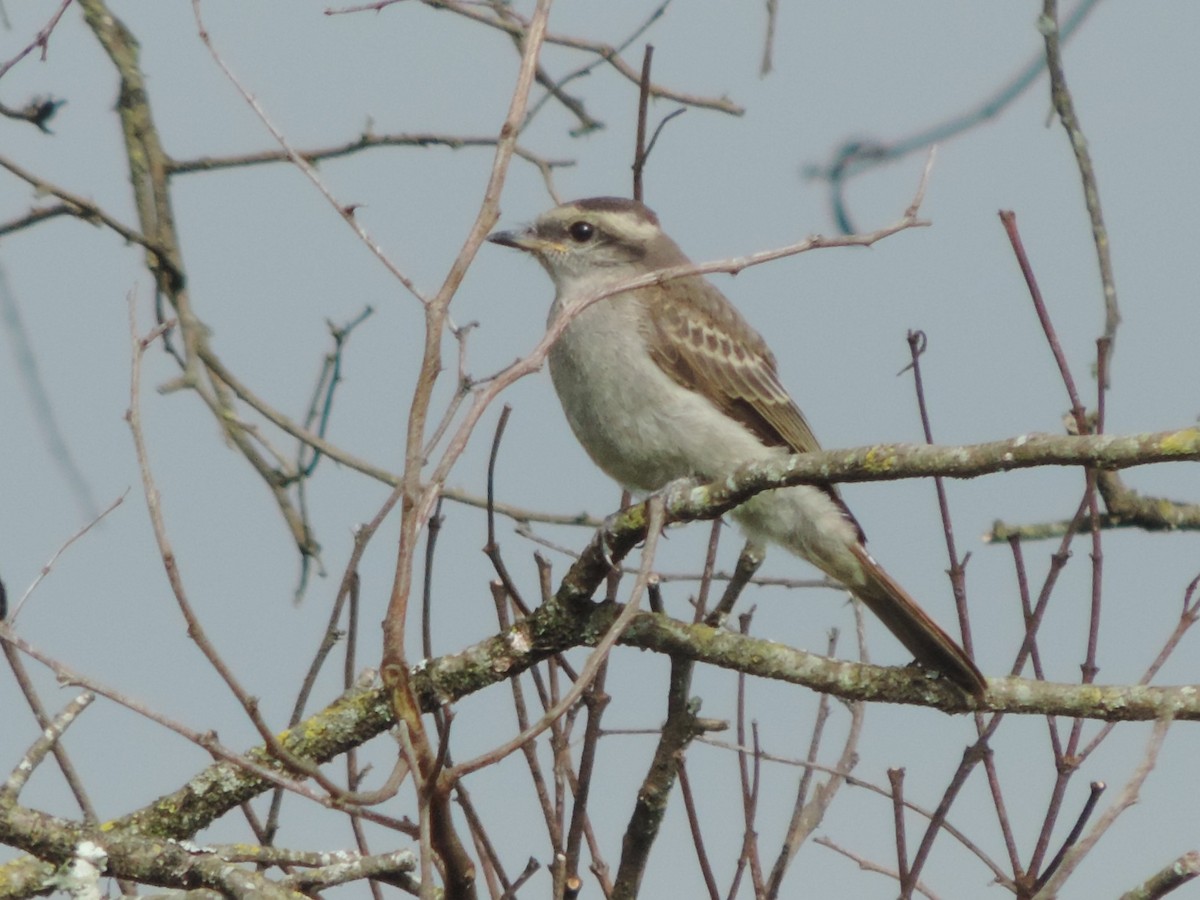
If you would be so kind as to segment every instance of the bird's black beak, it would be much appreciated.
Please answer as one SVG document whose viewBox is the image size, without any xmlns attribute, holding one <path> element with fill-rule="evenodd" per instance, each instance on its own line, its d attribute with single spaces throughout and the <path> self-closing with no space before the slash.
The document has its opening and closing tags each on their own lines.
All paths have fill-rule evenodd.
<svg viewBox="0 0 1200 900">
<path fill-rule="evenodd" d="M 502 246 L 510 247 L 518 249 L 529 249 L 527 245 L 522 242 L 528 238 L 527 232 L 512 230 L 505 230 L 491 233 L 486 239 L 490 242 Z"/>
<path fill-rule="evenodd" d="M 539 236 L 534 227 L 526 227 L 521 229 L 495 232 L 488 236 L 487 240 L 496 244 L 521 250 L 539 257 L 543 257 L 548 254 L 557 254 L 565 252 L 567 248 L 562 243 Z"/>
</svg>

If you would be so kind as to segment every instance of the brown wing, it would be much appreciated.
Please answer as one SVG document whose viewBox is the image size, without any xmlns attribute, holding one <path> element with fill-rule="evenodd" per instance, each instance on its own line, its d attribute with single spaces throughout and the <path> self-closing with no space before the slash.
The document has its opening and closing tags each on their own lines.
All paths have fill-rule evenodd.
<svg viewBox="0 0 1200 900">
<path fill-rule="evenodd" d="M 679 384 L 701 393 L 723 412 L 739 421 L 765 444 L 805 452 L 821 449 L 804 417 L 778 380 L 776 361 L 763 340 L 715 287 L 698 277 L 666 283 L 661 292 L 641 292 L 640 299 L 648 306 L 647 344 L 656 363 Z M 854 588 L 854 592 L 922 663 L 938 670 L 976 697 L 985 695 L 987 683 L 970 658 L 869 555 L 861 544 L 854 549 L 866 581 Z M 864 533 L 833 486 L 824 489 L 856 529 L 861 543 Z M 680 302 L 685 290 L 688 303 Z"/>
<path fill-rule="evenodd" d="M 820 446 L 804 416 L 778 379 L 776 360 L 761 336 L 746 322 L 720 291 L 701 277 L 677 279 L 661 286 L 661 292 L 643 292 L 650 332 L 646 336 L 651 355 L 660 368 L 680 384 L 702 394 L 723 412 L 740 422 L 767 445 L 785 447 L 796 453 L 820 450 Z M 861 527 L 845 505 L 835 487 L 825 489 L 865 540 Z"/>
<path fill-rule="evenodd" d="M 656 301 L 648 304 L 653 333 L 647 336 L 651 354 L 659 366 L 676 381 L 706 396 L 715 406 L 742 423 L 766 445 L 788 447 L 794 452 L 807 452 L 821 449 L 804 416 L 778 380 L 776 360 L 760 335 L 749 325 L 718 290 L 701 277 L 674 280 L 663 285 Z M 686 292 L 688 303 L 681 303 L 681 296 Z"/>
</svg>

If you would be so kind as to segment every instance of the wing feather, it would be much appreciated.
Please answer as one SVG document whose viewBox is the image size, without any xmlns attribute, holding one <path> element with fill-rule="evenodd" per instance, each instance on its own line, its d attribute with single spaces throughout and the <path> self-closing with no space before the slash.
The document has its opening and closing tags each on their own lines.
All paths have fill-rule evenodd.
<svg viewBox="0 0 1200 900">
<path fill-rule="evenodd" d="M 818 451 L 820 446 L 803 414 L 779 381 L 776 359 L 759 333 L 752 328 L 718 289 L 701 277 L 677 279 L 639 293 L 647 308 L 650 333 L 646 337 L 652 358 L 666 374 L 683 386 L 700 393 L 723 412 L 738 421 L 766 445 L 784 447 L 796 453 Z M 834 485 L 824 489 L 864 539 L 861 527 L 845 505 Z"/>
<path fill-rule="evenodd" d="M 738 420 L 767 445 L 787 447 L 794 452 L 808 452 L 821 449 L 804 416 L 779 381 L 776 360 L 760 335 L 751 327 L 717 289 L 701 277 L 674 280 L 661 286 L 659 300 L 647 304 L 653 334 L 648 335 L 651 354 L 662 370 L 679 383 L 701 393 L 724 412 Z M 686 291 L 687 303 L 681 301 Z"/>
</svg>

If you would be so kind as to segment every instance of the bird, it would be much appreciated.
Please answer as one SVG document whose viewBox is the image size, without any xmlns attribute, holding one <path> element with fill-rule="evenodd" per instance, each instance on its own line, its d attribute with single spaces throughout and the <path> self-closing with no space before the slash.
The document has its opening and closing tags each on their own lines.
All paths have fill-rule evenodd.
<svg viewBox="0 0 1200 900">
<path fill-rule="evenodd" d="M 663 230 L 656 214 L 639 201 L 616 197 L 593 197 L 555 206 L 524 228 L 493 232 L 487 240 L 531 254 L 549 274 L 555 289 L 549 323 L 572 304 L 617 286 L 618 291 L 583 308 L 566 326 L 547 354 L 551 379 L 572 432 L 596 465 L 628 490 L 651 493 L 680 478 L 720 479 L 746 463 L 772 460 L 821 449 L 805 417 L 781 383 L 776 359 L 765 341 L 715 285 L 700 275 L 687 275 L 624 291 L 619 286 L 647 273 L 690 264 L 687 256 Z M 941 674 L 967 693 L 981 698 L 987 683 L 970 657 L 867 552 L 864 532 L 835 487 L 799 485 L 761 492 L 730 513 L 753 542 L 778 544 L 816 566 L 865 604 L 915 657 L 918 663 Z"/>
</svg>

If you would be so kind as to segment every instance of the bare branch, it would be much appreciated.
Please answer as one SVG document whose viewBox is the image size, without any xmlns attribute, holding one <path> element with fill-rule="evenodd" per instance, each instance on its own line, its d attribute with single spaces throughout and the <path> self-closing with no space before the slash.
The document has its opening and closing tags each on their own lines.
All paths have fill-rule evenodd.
<svg viewBox="0 0 1200 900">
<path fill-rule="evenodd" d="M 78 717 L 95 699 L 95 695 L 88 691 L 84 691 L 64 707 L 45 728 L 43 733 L 25 754 L 0 789 L 0 797 L 6 802 L 14 802 L 38 766 L 53 750 L 65 732 Z"/>
<path fill-rule="evenodd" d="M 499 140 L 494 136 L 456 135 L 424 132 L 377 135 L 370 132 L 365 132 L 356 139 L 339 145 L 307 150 L 293 150 L 267 151 L 223 157 L 202 157 L 186 160 L 171 160 L 169 170 L 172 175 L 218 171 L 231 168 L 242 168 L 258 165 L 293 161 L 292 153 L 307 163 L 314 164 L 325 160 L 349 156 L 369 149 L 389 147 L 424 147 L 439 146 L 454 150 L 480 147 L 495 148 Z M 514 155 L 535 165 L 540 169 L 553 169 L 575 166 L 574 160 L 545 158 L 517 144 L 513 151 Z"/>
<path fill-rule="evenodd" d="M 1120 900 L 1158 900 L 1200 875 L 1200 851 L 1191 851 L 1181 856 L 1147 880 L 1136 888 L 1121 895 Z"/>
<path fill-rule="evenodd" d="M 1082 131 L 1066 81 L 1061 54 L 1061 39 L 1057 13 L 1057 0 L 1044 0 L 1043 11 L 1037 25 L 1045 38 L 1046 66 L 1050 76 L 1050 95 L 1056 111 L 1069 138 L 1083 185 L 1084 200 L 1091 223 L 1104 299 L 1105 321 L 1103 335 L 1106 340 L 1106 351 L 1110 353 L 1121 318 L 1119 310 L 1111 257 L 1109 238 L 1102 214 L 1098 185 L 1087 141 Z M 1100 384 L 1100 391 L 1107 389 L 1108 384 Z"/>
<path fill-rule="evenodd" d="M 1161 717 L 1155 723 L 1153 731 L 1147 743 L 1142 760 L 1110 807 L 1101 815 L 1085 837 L 1066 854 L 1058 871 L 1040 889 L 1032 900 L 1048 900 L 1058 895 L 1065 881 L 1122 813 L 1137 802 L 1141 787 L 1149 773 L 1153 770 L 1171 724 L 1170 717 Z"/>
<path fill-rule="evenodd" d="M 23 606 L 41 582 L 51 571 L 54 565 L 61 555 L 75 542 L 81 538 L 116 508 L 121 505 L 128 494 L 128 488 L 120 496 L 65 541 L 42 567 L 37 576 L 18 601 L 7 617 L 9 623 L 14 624 Z"/>
<path fill-rule="evenodd" d="M 640 72 L 622 59 L 617 48 L 601 42 L 549 33 L 545 36 L 545 43 L 567 47 L 595 54 L 607 62 L 635 86 L 640 80 Z M 422 0 L 429 6 L 450 11 L 486 25 L 520 36 L 525 34 L 530 27 L 515 15 L 503 18 L 488 14 L 476 7 L 460 0 Z M 650 89 L 652 96 L 665 98 L 691 106 L 706 108 L 739 116 L 744 113 L 744 109 L 726 98 L 708 98 L 679 92 L 652 84 Z"/>
<path fill-rule="evenodd" d="M 9 60 L 0 64 L 0 79 L 4 76 L 9 70 L 35 49 L 40 47 L 43 61 L 45 60 L 48 50 L 48 43 L 51 34 L 66 10 L 71 4 L 72 0 L 62 0 L 61 4 L 51 17 L 47 24 L 41 28 L 33 40 L 13 57 Z"/>
</svg>

